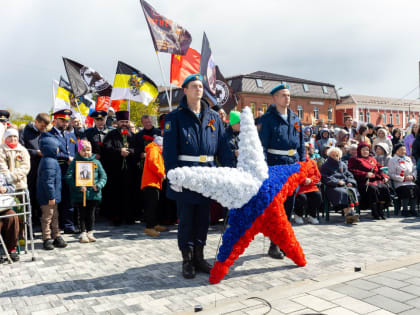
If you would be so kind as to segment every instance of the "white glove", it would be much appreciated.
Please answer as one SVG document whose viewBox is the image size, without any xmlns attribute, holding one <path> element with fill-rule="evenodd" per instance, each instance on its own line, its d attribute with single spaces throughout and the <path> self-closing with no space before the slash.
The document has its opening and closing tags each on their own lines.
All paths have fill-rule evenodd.
<svg viewBox="0 0 420 315">
<path fill-rule="evenodd" d="M 170 187 L 173 191 L 178 192 L 182 192 L 182 186 L 181 186 L 174 184 L 170 184 Z"/>
</svg>

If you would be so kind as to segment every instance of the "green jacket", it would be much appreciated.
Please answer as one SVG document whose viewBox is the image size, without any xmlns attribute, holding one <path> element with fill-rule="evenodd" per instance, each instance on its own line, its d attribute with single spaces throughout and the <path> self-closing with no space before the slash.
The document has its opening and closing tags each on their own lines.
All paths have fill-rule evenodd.
<svg viewBox="0 0 420 315">
<path fill-rule="evenodd" d="M 76 161 L 90 161 L 95 163 L 94 172 L 94 182 L 97 187 L 97 191 L 94 191 L 93 187 L 87 187 L 86 196 L 86 200 L 90 200 L 101 201 L 102 197 L 101 189 L 105 186 L 107 180 L 107 176 L 101 163 L 96 158 L 95 154 L 88 158 L 84 158 L 77 153 L 74 159 L 71 163 L 65 176 L 66 181 L 70 187 L 71 191 L 71 198 L 72 204 L 81 203 L 83 202 L 83 194 L 80 190 L 80 187 L 76 187 L 75 177 L 75 173 Z"/>
</svg>

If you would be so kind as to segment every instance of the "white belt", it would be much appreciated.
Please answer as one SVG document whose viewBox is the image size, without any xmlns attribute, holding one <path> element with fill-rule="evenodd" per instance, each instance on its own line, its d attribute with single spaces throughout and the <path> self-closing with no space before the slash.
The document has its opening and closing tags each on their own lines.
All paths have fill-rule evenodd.
<svg viewBox="0 0 420 315">
<path fill-rule="evenodd" d="M 182 155 L 179 155 L 177 159 L 181 161 L 196 162 L 204 163 L 209 162 L 213 162 L 215 157 L 211 156 L 202 155 L 198 156 Z"/>
<path fill-rule="evenodd" d="M 294 156 L 297 152 L 297 151 L 293 149 L 285 150 L 268 149 L 267 152 L 272 154 L 279 155 L 290 156 Z"/>
</svg>

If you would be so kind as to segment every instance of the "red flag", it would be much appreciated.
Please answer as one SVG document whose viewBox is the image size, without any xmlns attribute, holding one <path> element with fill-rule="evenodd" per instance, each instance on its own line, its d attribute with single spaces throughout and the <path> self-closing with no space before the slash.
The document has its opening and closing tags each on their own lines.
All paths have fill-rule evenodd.
<svg viewBox="0 0 420 315">
<path fill-rule="evenodd" d="M 112 100 L 111 103 L 111 107 L 114 108 L 114 109 L 116 112 L 120 110 L 120 108 L 121 104 L 125 102 L 125 100 L 121 99 L 123 100 Z"/>
<path fill-rule="evenodd" d="M 191 48 L 189 48 L 185 56 L 172 54 L 171 61 L 171 73 L 170 82 L 180 87 L 181 87 L 183 82 L 187 76 L 192 74 L 199 73 L 200 69 L 200 60 L 201 56 L 199 52 Z"/>
<path fill-rule="evenodd" d="M 96 106 L 96 110 L 99 111 L 99 110 L 108 111 L 108 108 L 110 104 L 110 96 L 99 96 L 97 97 Z"/>
</svg>

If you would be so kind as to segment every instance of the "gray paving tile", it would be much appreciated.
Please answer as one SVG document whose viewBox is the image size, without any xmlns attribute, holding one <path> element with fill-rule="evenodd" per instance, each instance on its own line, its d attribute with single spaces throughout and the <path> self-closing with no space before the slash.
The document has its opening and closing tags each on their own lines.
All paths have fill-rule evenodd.
<svg viewBox="0 0 420 315">
<path fill-rule="evenodd" d="M 402 302 L 416 298 L 415 297 L 415 296 L 411 294 L 395 289 L 387 287 L 381 287 L 373 290 L 371 291 L 373 292 L 383 296 L 385 296 L 396 301 Z"/>
<path fill-rule="evenodd" d="M 394 313 L 398 313 L 414 308 L 413 306 L 398 302 L 384 296 L 378 295 L 376 295 L 371 297 L 364 299 L 364 301 L 370 304 L 377 306 L 377 307 Z"/>
</svg>

